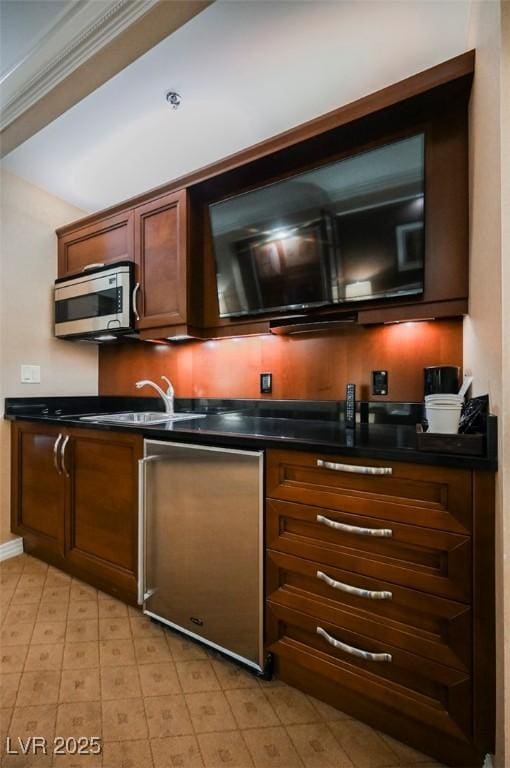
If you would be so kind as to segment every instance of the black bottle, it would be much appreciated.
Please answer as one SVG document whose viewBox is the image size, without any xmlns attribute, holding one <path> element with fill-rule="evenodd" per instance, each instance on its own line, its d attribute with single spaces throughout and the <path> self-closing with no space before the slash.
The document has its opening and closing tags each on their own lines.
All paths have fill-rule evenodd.
<svg viewBox="0 0 510 768">
<path fill-rule="evenodd" d="M 424 395 L 448 393 L 455 394 L 459 391 L 459 377 L 460 369 L 456 366 L 433 366 L 424 368 Z"/>
</svg>

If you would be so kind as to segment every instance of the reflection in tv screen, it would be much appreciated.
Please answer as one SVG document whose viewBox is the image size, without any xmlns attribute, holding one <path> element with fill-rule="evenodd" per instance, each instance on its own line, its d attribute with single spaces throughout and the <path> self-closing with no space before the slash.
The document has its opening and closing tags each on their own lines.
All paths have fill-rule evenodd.
<svg viewBox="0 0 510 768">
<path fill-rule="evenodd" d="M 210 205 L 210 216 L 215 256 L 220 317 L 230 317 L 419 294 L 423 292 L 424 270 L 424 134 L 419 134 Z"/>
</svg>

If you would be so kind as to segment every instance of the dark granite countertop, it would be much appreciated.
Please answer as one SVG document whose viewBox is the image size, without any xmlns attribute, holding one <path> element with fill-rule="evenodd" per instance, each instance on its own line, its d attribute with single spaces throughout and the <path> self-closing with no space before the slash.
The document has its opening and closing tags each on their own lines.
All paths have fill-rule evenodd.
<svg viewBox="0 0 510 768">
<path fill-rule="evenodd" d="M 183 399 L 176 400 L 176 412 L 188 412 L 206 413 L 205 418 L 163 424 L 131 426 L 80 421 L 80 415 L 120 412 L 131 410 L 162 410 L 159 398 L 71 397 L 67 398 L 6 398 L 5 417 L 12 420 L 30 420 L 59 425 L 113 431 L 126 431 L 140 434 L 149 439 L 238 447 L 247 449 L 288 448 L 346 455 L 457 467 L 494 470 L 498 467 L 495 454 L 480 457 L 426 452 L 416 449 L 416 424 L 421 418 L 421 404 L 413 403 L 357 404 L 363 420 L 354 430 L 346 429 L 343 423 L 343 403 L 300 401 L 270 401 Z"/>
</svg>

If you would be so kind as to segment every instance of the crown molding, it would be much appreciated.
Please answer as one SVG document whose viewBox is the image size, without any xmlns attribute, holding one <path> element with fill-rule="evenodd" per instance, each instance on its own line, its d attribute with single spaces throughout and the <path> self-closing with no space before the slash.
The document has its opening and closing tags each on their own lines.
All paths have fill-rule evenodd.
<svg viewBox="0 0 510 768">
<path fill-rule="evenodd" d="M 159 0 L 114 0 L 110 3 L 93 0 L 83 0 L 60 17 L 52 28 L 33 47 L 29 53 L 2 78 L 0 95 L 1 107 L 0 130 L 4 129 L 42 98 L 70 74 L 156 5 Z"/>
</svg>

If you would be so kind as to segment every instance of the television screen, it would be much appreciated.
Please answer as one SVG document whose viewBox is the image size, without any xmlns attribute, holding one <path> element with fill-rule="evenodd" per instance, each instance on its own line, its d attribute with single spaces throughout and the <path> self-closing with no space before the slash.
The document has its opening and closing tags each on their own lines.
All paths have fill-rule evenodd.
<svg viewBox="0 0 510 768">
<path fill-rule="evenodd" d="M 218 298 L 221 317 L 232 317 L 418 294 L 423 292 L 424 270 L 424 134 L 419 134 L 212 204 L 209 208 L 216 264 Z"/>
</svg>

